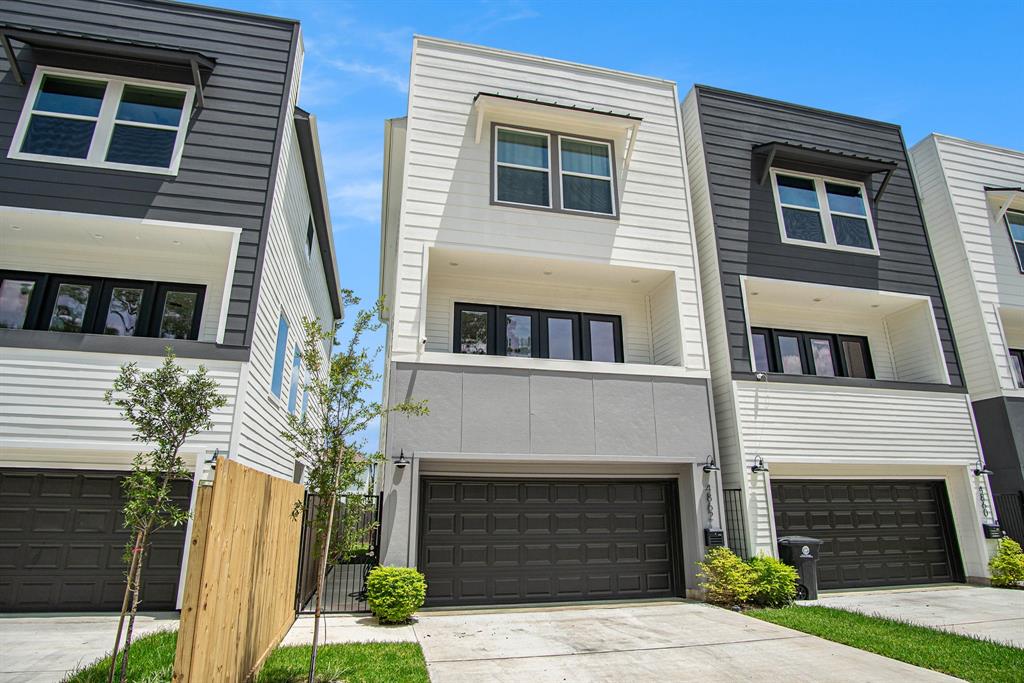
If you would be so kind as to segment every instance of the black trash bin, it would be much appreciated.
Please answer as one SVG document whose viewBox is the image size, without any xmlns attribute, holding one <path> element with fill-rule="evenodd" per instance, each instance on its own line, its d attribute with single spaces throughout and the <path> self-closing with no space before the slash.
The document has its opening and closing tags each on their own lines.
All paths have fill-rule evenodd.
<svg viewBox="0 0 1024 683">
<path fill-rule="evenodd" d="M 778 546 L 781 560 L 786 563 L 796 568 L 799 576 L 797 590 L 797 599 L 804 600 L 812 600 L 818 598 L 817 579 L 817 560 L 823 540 L 804 536 L 785 536 L 778 539 Z"/>
</svg>

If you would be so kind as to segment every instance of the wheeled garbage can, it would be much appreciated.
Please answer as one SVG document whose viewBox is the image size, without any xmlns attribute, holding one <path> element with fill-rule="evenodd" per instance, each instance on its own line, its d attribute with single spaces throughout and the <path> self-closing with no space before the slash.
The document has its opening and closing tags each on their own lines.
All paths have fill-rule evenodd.
<svg viewBox="0 0 1024 683">
<path fill-rule="evenodd" d="M 817 561 L 823 540 L 804 536 L 786 536 L 778 538 L 778 547 L 781 561 L 796 568 L 799 576 L 796 599 L 801 600 L 812 600 L 818 598 L 817 577 Z"/>
</svg>

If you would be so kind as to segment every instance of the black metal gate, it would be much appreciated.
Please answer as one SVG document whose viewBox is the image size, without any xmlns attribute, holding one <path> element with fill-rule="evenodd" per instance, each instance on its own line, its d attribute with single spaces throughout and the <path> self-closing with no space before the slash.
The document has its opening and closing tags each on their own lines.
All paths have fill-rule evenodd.
<svg viewBox="0 0 1024 683">
<path fill-rule="evenodd" d="M 325 613 L 363 612 L 368 611 L 365 594 L 365 580 L 370 570 L 379 563 L 380 543 L 380 521 L 382 495 L 348 494 L 340 498 L 335 514 L 334 534 L 336 546 L 342 549 L 329 556 L 320 610 Z M 300 613 L 314 613 L 316 606 L 317 571 L 319 567 L 319 549 L 315 544 L 314 521 L 320 503 L 316 497 L 307 494 L 302 534 L 296 592 L 296 610 Z"/>
<path fill-rule="evenodd" d="M 1009 537 L 1024 545 L 1024 492 L 1015 492 L 995 495 L 995 505 L 1001 527 Z"/>
</svg>

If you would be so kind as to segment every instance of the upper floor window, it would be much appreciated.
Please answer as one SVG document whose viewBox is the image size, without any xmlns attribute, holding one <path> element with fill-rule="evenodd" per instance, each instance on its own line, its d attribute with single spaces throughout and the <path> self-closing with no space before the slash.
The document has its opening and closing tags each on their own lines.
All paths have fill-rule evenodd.
<svg viewBox="0 0 1024 683">
<path fill-rule="evenodd" d="M 852 181 L 782 171 L 772 168 L 771 173 L 782 242 L 864 253 L 879 254 L 874 227 L 863 184 Z"/>
<path fill-rule="evenodd" d="M 838 377 L 874 378 L 867 338 L 860 336 L 805 332 L 759 328 L 751 328 L 751 338 L 754 370 L 760 372 Z"/>
<path fill-rule="evenodd" d="M 11 145 L 9 157 L 14 158 L 127 170 L 176 174 L 178 169 L 194 90 L 193 86 L 160 83 L 40 67 L 35 73 Z"/>
<path fill-rule="evenodd" d="M 308 262 L 311 258 L 313 253 L 315 232 L 314 224 L 311 216 L 307 224 L 306 238 L 306 257 Z"/>
<path fill-rule="evenodd" d="M 622 329 L 620 316 L 457 303 L 455 307 L 454 352 L 467 354 L 572 360 L 587 360 L 623 363 Z"/>
<path fill-rule="evenodd" d="M 1018 263 L 1021 272 L 1024 273 L 1024 212 L 1014 211 L 1007 211 L 1005 215 L 1006 220 Z"/>
<path fill-rule="evenodd" d="M 276 396 L 280 397 L 282 387 L 286 353 L 288 345 L 288 338 L 289 326 L 287 318 L 282 311 L 279 318 L 279 321 L 271 381 L 271 392 Z"/>
<path fill-rule="evenodd" d="M 533 207 L 560 211 L 614 216 L 616 210 L 612 144 L 606 141 L 585 139 L 553 133 L 494 126 L 494 143 L 493 195 L 496 203 Z M 552 178 L 559 180 L 554 185 Z"/>
<path fill-rule="evenodd" d="M 206 287 L 197 285 L 113 279 L 97 277 L 27 272 L 0 271 L 0 329 L 35 329 L 59 332 L 88 333 L 121 336 L 157 337 L 165 339 L 198 339 Z"/>
<path fill-rule="evenodd" d="M 1024 388 L 1024 349 L 1009 349 L 1011 369 L 1015 385 L 1019 388 Z"/>
</svg>

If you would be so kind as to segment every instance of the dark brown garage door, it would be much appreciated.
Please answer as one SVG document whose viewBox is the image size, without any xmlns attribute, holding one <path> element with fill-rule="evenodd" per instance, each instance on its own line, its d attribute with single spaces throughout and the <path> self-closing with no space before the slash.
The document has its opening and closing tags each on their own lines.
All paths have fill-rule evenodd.
<svg viewBox="0 0 1024 683">
<path fill-rule="evenodd" d="M 419 566 L 428 581 L 427 605 L 463 605 L 675 596 L 681 592 L 674 559 L 677 542 L 674 486 L 668 482 L 435 479 L 424 479 L 421 491 Z"/>
<path fill-rule="evenodd" d="M 115 473 L 91 471 L 2 469 L 0 473 L 0 610 L 9 612 L 30 611 L 120 611 L 124 588 L 122 557 L 130 534 L 122 528 L 121 510 L 123 502 L 121 476 Z M 150 610 L 174 609 L 186 531 L 183 526 L 156 532 L 143 573 L 143 608 Z M 175 494 L 182 507 L 187 507 L 191 490 L 191 482 L 176 483 Z"/>
<path fill-rule="evenodd" d="M 944 485 L 930 481 L 788 480 L 771 481 L 777 535 L 806 535 L 824 540 L 818 567 L 819 588 L 829 589 L 958 581 L 961 576 Z"/>
</svg>

